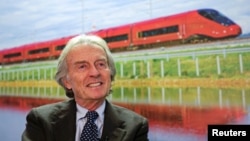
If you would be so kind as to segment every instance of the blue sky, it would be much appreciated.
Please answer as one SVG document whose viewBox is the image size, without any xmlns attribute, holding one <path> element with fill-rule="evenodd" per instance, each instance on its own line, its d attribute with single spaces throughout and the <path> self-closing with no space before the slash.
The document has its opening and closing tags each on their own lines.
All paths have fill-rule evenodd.
<svg viewBox="0 0 250 141">
<path fill-rule="evenodd" d="M 250 33 L 250 13 L 249 0 L 169 0 L 2 0 L 0 3 L 0 49 L 10 48 L 39 41 L 44 41 L 91 31 L 135 22 L 158 17 L 165 16 L 200 8 L 212 8 L 219 11 L 234 21 L 242 27 L 244 33 Z"/>
</svg>

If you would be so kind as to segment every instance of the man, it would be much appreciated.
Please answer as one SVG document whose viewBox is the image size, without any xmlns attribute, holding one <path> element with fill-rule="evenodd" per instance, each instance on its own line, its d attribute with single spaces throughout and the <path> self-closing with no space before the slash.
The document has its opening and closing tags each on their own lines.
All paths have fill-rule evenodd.
<svg viewBox="0 0 250 141">
<path fill-rule="evenodd" d="M 69 41 L 59 57 L 57 72 L 55 77 L 57 81 L 65 90 L 67 95 L 70 99 L 62 102 L 46 105 L 32 109 L 27 116 L 27 121 L 26 128 L 22 135 L 22 141 L 77 141 L 88 140 L 92 141 L 96 140 L 107 141 L 148 141 L 148 120 L 144 117 L 129 110 L 110 103 L 105 97 L 111 93 L 111 84 L 115 77 L 116 72 L 114 62 L 106 42 L 99 37 L 92 35 L 80 35 L 73 38 Z M 85 135 L 90 135 L 89 137 L 85 137 Z"/>
</svg>

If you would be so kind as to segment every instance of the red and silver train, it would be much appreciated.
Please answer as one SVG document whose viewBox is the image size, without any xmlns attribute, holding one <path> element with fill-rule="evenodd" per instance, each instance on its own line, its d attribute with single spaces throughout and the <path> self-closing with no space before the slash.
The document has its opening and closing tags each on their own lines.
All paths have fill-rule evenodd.
<svg viewBox="0 0 250 141">
<path fill-rule="evenodd" d="M 174 44 L 195 43 L 210 41 L 214 40 L 223 39 L 234 38 L 238 36 L 242 33 L 241 27 L 233 21 L 219 12 L 213 9 L 199 9 L 178 14 L 174 15 L 161 17 L 149 20 L 134 23 L 100 30 L 87 33 L 85 34 L 93 34 L 98 35 L 106 40 L 111 50 L 111 51 L 124 50 L 132 48 L 139 48 L 141 49 L 149 47 L 160 46 L 165 46 Z M 53 59 L 57 58 L 68 40 L 76 35 L 66 37 L 47 41 L 28 44 L 0 51 L 0 64 L 6 64 L 38 60 Z"/>
</svg>

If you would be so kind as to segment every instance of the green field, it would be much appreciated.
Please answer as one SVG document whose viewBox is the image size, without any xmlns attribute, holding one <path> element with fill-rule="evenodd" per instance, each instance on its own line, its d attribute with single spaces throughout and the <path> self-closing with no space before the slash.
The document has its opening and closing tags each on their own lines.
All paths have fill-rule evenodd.
<svg viewBox="0 0 250 141">
<path fill-rule="evenodd" d="M 241 53 L 234 53 L 215 55 L 207 55 L 194 57 L 192 56 L 185 57 L 181 57 L 158 59 L 153 58 L 145 60 L 144 59 L 140 60 L 116 61 L 116 67 L 117 71 L 116 80 L 139 79 L 176 79 L 201 78 L 218 79 L 223 78 L 238 79 L 248 79 L 250 75 L 250 52 L 245 52 Z M 56 69 L 56 61 L 48 61 L 44 62 L 27 63 L 2 66 L 0 70 L 0 81 L 14 81 L 19 80 L 23 81 L 34 80 L 53 80 Z M 234 48 L 246 47 L 244 46 L 235 46 Z M 192 52 L 196 52 L 203 49 L 197 50 L 191 50 Z M 177 51 L 170 53 L 179 53 Z M 184 51 L 178 51 L 181 52 L 187 52 L 186 50 Z M 218 68 L 218 62 L 219 64 L 219 71 Z M 131 56 L 127 56 L 128 58 Z M 147 56 L 147 54 L 144 55 Z"/>
</svg>

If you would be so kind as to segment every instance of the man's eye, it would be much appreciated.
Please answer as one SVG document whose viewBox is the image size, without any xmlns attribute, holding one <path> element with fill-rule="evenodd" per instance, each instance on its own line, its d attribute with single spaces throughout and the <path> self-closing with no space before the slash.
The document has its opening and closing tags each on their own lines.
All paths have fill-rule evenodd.
<svg viewBox="0 0 250 141">
<path fill-rule="evenodd" d="M 107 68 L 107 63 L 105 61 L 101 61 L 96 63 L 96 67 L 101 68 Z"/>
<path fill-rule="evenodd" d="M 86 65 L 81 65 L 80 64 L 79 69 L 83 69 L 86 68 Z"/>
</svg>

